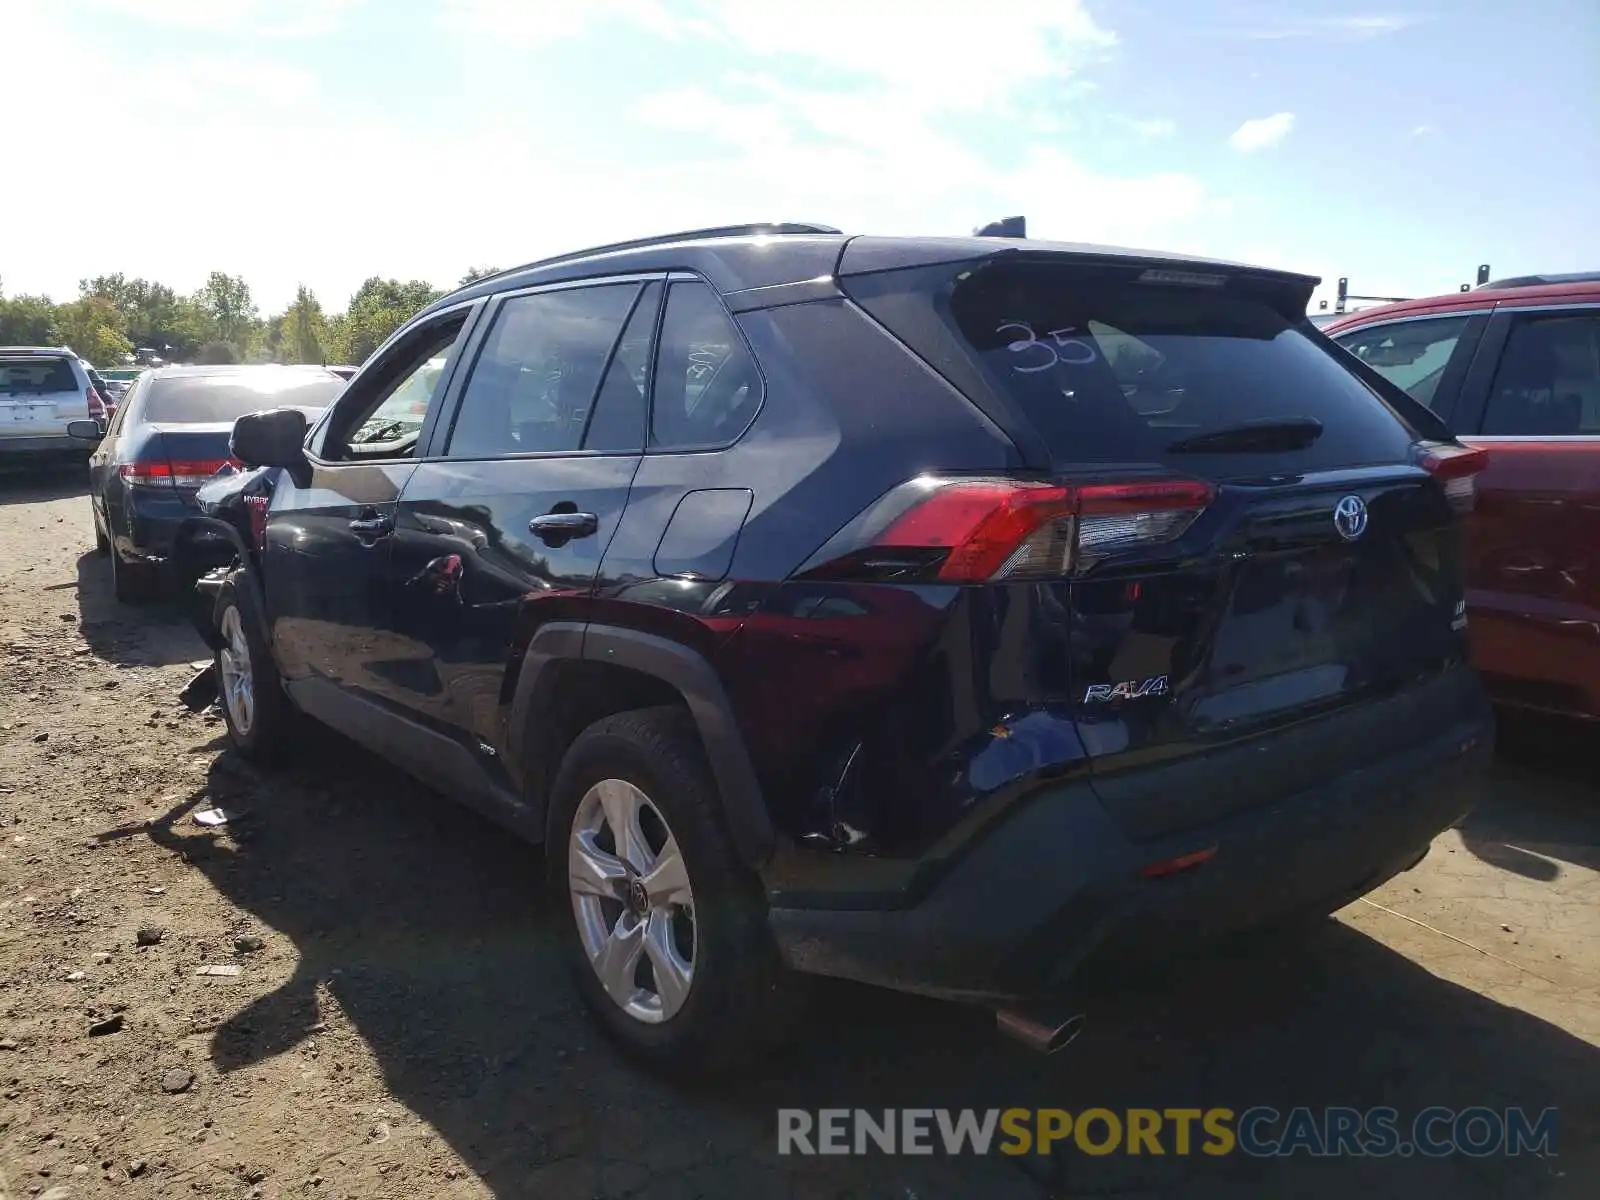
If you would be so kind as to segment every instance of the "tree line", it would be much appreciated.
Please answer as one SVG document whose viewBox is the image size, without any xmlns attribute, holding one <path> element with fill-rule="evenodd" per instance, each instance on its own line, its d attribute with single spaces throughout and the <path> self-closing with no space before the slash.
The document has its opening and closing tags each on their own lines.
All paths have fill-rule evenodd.
<svg viewBox="0 0 1600 1200">
<path fill-rule="evenodd" d="M 404 321 L 444 294 L 425 281 L 369 278 L 354 293 L 343 312 L 327 313 L 313 292 L 303 285 L 283 312 L 261 317 L 244 278 L 213 271 L 198 290 L 185 295 L 162 283 L 112 273 L 79 281 L 77 300 L 57 304 L 45 295 L 6 296 L 0 285 L 0 345 L 67 345 L 96 367 L 117 367 L 138 349 L 149 349 L 168 362 L 360 363 Z M 494 272 L 495 268 L 472 268 L 460 280 L 461 287 Z"/>
</svg>

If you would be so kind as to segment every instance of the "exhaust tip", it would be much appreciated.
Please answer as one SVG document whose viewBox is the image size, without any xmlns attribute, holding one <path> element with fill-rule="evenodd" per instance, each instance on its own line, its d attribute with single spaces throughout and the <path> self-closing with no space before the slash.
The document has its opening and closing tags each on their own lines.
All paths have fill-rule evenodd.
<svg viewBox="0 0 1600 1200">
<path fill-rule="evenodd" d="M 996 1022 L 998 1031 L 1037 1052 L 1048 1055 L 1059 1052 L 1077 1038 L 1086 1024 L 1085 1014 L 1077 1013 L 1065 1016 L 1036 1014 L 1014 1009 L 1004 1009 L 996 1011 Z"/>
</svg>

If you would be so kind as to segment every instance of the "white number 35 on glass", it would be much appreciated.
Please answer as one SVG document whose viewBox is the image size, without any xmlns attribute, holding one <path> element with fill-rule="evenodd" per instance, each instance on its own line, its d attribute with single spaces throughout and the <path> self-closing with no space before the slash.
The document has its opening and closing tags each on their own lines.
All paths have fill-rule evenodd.
<svg viewBox="0 0 1600 1200">
<path fill-rule="evenodd" d="M 1042 341 L 1029 323 L 1018 321 L 1005 321 L 996 328 L 996 334 L 1016 338 L 1007 344 L 1006 349 L 1017 357 L 1011 364 L 1012 371 L 1019 373 L 1035 373 L 1049 370 L 1059 364 L 1083 365 L 1094 362 L 1098 355 L 1095 346 L 1076 335 L 1079 331 L 1074 328 L 1066 328 L 1048 331 Z"/>
</svg>

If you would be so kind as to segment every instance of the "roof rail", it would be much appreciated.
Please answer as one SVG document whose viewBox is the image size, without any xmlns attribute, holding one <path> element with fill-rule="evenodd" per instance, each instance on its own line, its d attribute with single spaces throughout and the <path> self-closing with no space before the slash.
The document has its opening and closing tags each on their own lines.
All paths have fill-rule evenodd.
<svg viewBox="0 0 1600 1200">
<path fill-rule="evenodd" d="M 663 234 L 602 245 L 533 261 L 486 276 L 466 286 L 474 286 L 487 280 L 497 279 L 539 267 L 548 266 L 604 254 L 692 240 L 753 236 L 810 234 L 823 235 L 837 235 L 843 233 L 840 229 L 821 224 L 801 222 L 764 222 L 748 224 L 719 226 Z"/>
<path fill-rule="evenodd" d="M 1531 275 L 1493 280 L 1479 286 L 1484 289 L 1509 289 L 1570 283 L 1589 283 L 1600 282 L 1600 272 L 1575 272 L 1569 273 Z"/>
</svg>

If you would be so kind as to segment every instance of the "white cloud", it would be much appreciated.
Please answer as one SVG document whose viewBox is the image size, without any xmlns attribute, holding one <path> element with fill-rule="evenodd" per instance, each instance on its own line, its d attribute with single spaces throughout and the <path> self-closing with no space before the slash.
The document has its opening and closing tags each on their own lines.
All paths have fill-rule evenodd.
<svg viewBox="0 0 1600 1200">
<path fill-rule="evenodd" d="M 683 228 L 764 218 L 820 220 L 862 233 L 957 233 L 1009 212 L 1025 212 L 1035 236 L 1206 249 L 1217 222 L 1206 206 L 1219 202 L 1196 177 L 1172 170 L 1108 176 L 1073 155 L 1060 129 L 1076 129 L 1090 84 L 1074 72 L 1116 44 L 1075 0 L 1023 0 L 1002 22 L 979 0 L 929 0 L 913 19 L 887 2 L 823 0 L 801 20 L 753 0 L 434 0 L 460 50 L 461 78 L 443 70 L 434 90 L 469 88 L 478 74 L 519 85 L 500 65 L 529 66 L 527 47 L 579 56 L 631 24 L 630 55 L 653 48 L 696 63 L 719 59 L 743 65 L 736 73 L 699 69 L 688 87 L 633 82 L 617 149 L 599 137 L 575 146 L 559 120 L 533 119 L 487 94 L 465 137 L 458 122 L 390 119 L 378 105 L 319 95 L 317 61 L 264 38 L 309 20 L 318 4 L 270 0 L 157 0 L 138 6 L 146 18 L 186 32 L 132 72 L 56 0 L 7 30 L 31 49 L 6 81 L 21 94 L 52 94 L 52 129 L 69 144 L 104 138 L 104 96 L 55 87 L 54 63 L 71 60 L 90 78 L 117 78 L 118 122 L 171 153 L 169 187 L 119 192 L 116 221 L 105 221 L 105 198 L 80 189 L 16 196 L 6 219 L 42 235 L 7 252 L 7 289 L 69 293 L 76 278 L 116 270 L 194 289 L 213 268 L 246 275 L 263 311 L 280 310 L 303 279 L 335 310 L 367 275 L 379 272 L 451 284 L 471 262 L 513 263 L 589 244 Z M 431 200 L 406 169 L 386 204 L 347 204 L 281 164 L 337 163 L 341 179 L 396 179 L 397 164 L 473 163 L 474 217 L 442 239 L 415 236 Z M 125 18 L 136 0 L 75 0 L 118 10 Z M 516 53 L 490 71 L 482 64 L 501 47 Z M 561 185 L 552 186 L 551 162 L 564 165 Z"/>
<path fill-rule="evenodd" d="M 1172 118 L 1122 118 L 1121 123 L 1139 136 L 1147 138 L 1163 138 L 1175 135 L 1177 131 L 1177 124 Z"/>
<path fill-rule="evenodd" d="M 957 232 L 1009 211 L 1025 211 L 1036 236 L 1093 241 L 1145 241 L 1202 212 L 1207 193 L 1199 180 L 1176 171 L 1124 177 L 1099 174 L 1059 149 L 1056 135 L 1071 122 L 1070 112 L 1050 111 L 1045 119 L 1017 112 L 1023 88 L 1049 80 L 1054 100 L 1084 92 L 1072 71 L 1115 46 L 1115 34 L 1097 24 L 1077 2 L 1020 0 L 996 23 L 985 5 L 969 0 L 930 0 L 910 22 L 896 6 L 848 0 L 815 0 L 802 22 L 769 5 L 729 0 L 704 0 L 677 25 L 676 36 L 722 42 L 762 68 L 644 96 L 630 107 L 630 117 L 653 128 L 687 135 L 683 153 L 698 160 L 692 168 L 717 178 L 719 199 L 747 189 L 755 211 L 767 211 L 774 195 L 784 197 L 785 215 L 820 218 L 851 229 L 887 232 Z M 947 115 L 1011 120 L 1011 133 L 1027 132 L 1019 162 L 996 163 L 981 138 L 957 138 L 945 126 Z M 1167 137 L 1176 127 L 1168 119 L 1129 122 L 1141 137 Z M 502 0 L 469 0 L 480 7 Z"/>
<path fill-rule="evenodd" d="M 1002 19 L 982 0 L 925 0 L 913 10 L 877 0 L 810 0 L 801 17 L 790 7 L 757 0 L 686 0 L 670 6 L 660 0 L 593 0 L 580 6 L 535 4 L 525 0 L 443 0 L 447 27 L 536 43 L 573 36 L 612 21 L 624 21 L 668 37 L 705 39 L 761 61 L 802 60 L 859 84 L 874 82 L 915 94 L 933 109 L 978 109 L 999 102 L 1025 83 L 1066 76 L 1116 45 L 1116 35 L 1095 21 L 1081 0 L 1011 0 Z"/>
<path fill-rule="evenodd" d="M 1248 153 L 1275 147 L 1285 139 L 1294 127 L 1295 115 L 1289 112 L 1281 112 L 1267 117 L 1247 120 L 1228 138 L 1228 144 L 1239 152 Z"/>
<path fill-rule="evenodd" d="M 1428 124 L 1419 124 L 1410 131 L 1409 138 L 1419 138 L 1431 134 L 1434 128 Z"/>
</svg>

